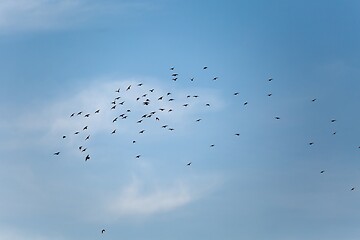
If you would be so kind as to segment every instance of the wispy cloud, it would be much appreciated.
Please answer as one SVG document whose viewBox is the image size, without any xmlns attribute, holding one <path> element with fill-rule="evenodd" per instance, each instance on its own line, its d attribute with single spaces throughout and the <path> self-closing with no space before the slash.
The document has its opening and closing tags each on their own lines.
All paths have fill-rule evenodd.
<svg viewBox="0 0 360 240">
<path fill-rule="evenodd" d="M 5 33 L 22 31 L 47 30 L 66 28 L 77 26 L 89 21 L 97 16 L 101 16 L 116 13 L 124 14 L 133 9 L 148 9 L 147 5 L 136 2 L 119 1 L 116 3 L 104 2 L 100 5 L 88 0 L 2 0 L 0 3 L 0 33 Z"/>
</svg>

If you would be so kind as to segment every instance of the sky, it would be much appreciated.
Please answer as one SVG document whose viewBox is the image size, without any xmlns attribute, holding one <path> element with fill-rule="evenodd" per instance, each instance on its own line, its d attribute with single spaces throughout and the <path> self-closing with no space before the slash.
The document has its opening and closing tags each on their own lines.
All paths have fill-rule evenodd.
<svg viewBox="0 0 360 240">
<path fill-rule="evenodd" d="M 360 235 L 360 162 L 360 115 L 358 110 L 360 83 L 360 34 L 358 30 L 360 5 L 359 1 L 310 1 L 260 0 L 250 1 L 148 0 L 1 0 L 0 6 L 0 240 L 79 240 L 104 239 L 159 240 L 272 239 L 281 240 L 358 239 Z M 174 82 L 172 74 L 179 74 Z"/>
</svg>

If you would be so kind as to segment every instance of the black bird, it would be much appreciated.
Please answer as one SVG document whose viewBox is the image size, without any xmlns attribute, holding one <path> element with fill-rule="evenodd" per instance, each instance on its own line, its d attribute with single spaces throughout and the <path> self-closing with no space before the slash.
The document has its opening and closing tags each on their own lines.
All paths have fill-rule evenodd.
<svg viewBox="0 0 360 240">
<path fill-rule="evenodd" d="M 275 119 L 279 120 L 281 118 L 279 117 L 275 117 Z"/>
<path fill-rule="evenodd" d="M 326 171 L 323 170 L 319 172 L 321 173 L 322 174 Z"/>
<path fill-rule="evenodd" d="M 116 132 L 116 129 L 115 129 L 110 133 L 113 134 Z"/>
<path fill-rule="evenodd" d="M 112 104 L 116 104 L 116 101 L 115 100 L 110 103 Z"/>
<path fill-rule="evenodd" d="M 116 105 L 115 105 L 111 107 L 111 109 L 115 109 L 116 107 Z"/>
<path fill-rule="evenodd" d="M 170 91 L 169 93 L 168 91 L 167 96 L 171 95 Z"/>
<path fill-rule="evenodd" d="M 113 122 L 117 121 L 118 117 L 117 117 L 115 118 L 114 118 L 112 122 L 115 123 Z"/>
<path fill-rule="evenodd" d="M 273 80 L 273 78 L 269 78 L 268 80 L 269 82 Z"/>
<path fill-rule="evenodd" d="M 353 187 L 352 186 L 351 191 L 354 191 L 355 189 L 355 187 Z"/>
<path fill-rule="evenodd" d="M 268 95 L 269 97 L 272 96 L 272 93 L 269 93 Z"/>
<path fill-rule="evenodd" d="M 65 136 L 64 134 L 62 137 L 63 139 L 67 137 Z"/>
<path fill-rule="evenodd" d="M 187 94 L 187 98 L 190 98 L 192 96 L 188 95 Z"/>
<path fill-rule="evenodd" d="M 171 98 L 167 101 L 175 101 L 173 100 L 175 99 Z"/>
<path fill-rule="evenodd" d="M 167 111 L 170 112 L 174 110 L 170 109 Z"/>
<path fill-rule="evenodd" d="M 122 97 L 119 96 L 114 99 L 117 100 L 118 100 Z"/>
<path fill-rule="evenodd" d="M 158 109 L 161 111 L 162 111 L 166 110 L 163 108 Z"/>
<path fill-rule="evenodd" d="M 177 78 L 172 78 L 173 81 L 177 81 L 178 78 L 176 77 Z"/>
<path fill-rule="evenodd" d="M 143 104 L 143 105 L 147 105 L 146 106 L 150 104 L 148 101 L 144 101 Z"/>
<path fill-rule="evenodd" d="M 89 154 L 85 157 L 85 161 L 89 160 L 90 158 Z"/>
<path fill-rule="evenodd" d="M 77 115 L 81 115 L 82 113 L 82 111 L 81 111 L 77 113 Z"/>
<path fill-rule="evenodd" d="M 99 109 L 95 111 L 96 114 L 100 112 L 100 109 Z"/>
<path fill-rule="evenodd" d="M 192 81 L 194 81 L 194 78 L 189 79 Z"/>
<path fill-rule="evenodd" d="M 310 146 L 314 144 L 314 142 L 310 142 L 309 144 Z"/>
<path fill-rule="evenodd" d="M 192 163 L 192 162 L 190 162 L 186 164 L 188 165 L 186 166 L 190 166 Z"/>
<path fill-rule="evenodd" d="M 175 129 L 173 128 L 169 128 L 170 131 L 173 131 Z"/>
<path fill-rule="evenodd" d="M 131 110 L 129 109 L 127 109 L 127 112 L 131 112 Z"/>
<path fill-rule="evenodd" d="M 196 98 L 200 97 L 197 95 L 192 96 L 195 98 Z"/>
<path fill-rule="evenodd" d="M 162 100 L 163 98 L 163 96 L 162 96 L 158 98 L 158 100 Z"/>
<path fill-rule="evenodd" d="M 89 135 L 84 139 L 87 140 L 90 138 L 90 135 Z"/>
<path fill-rule="evenodd" d="M 196 122 L 198 122 L 202 120 L 203 119 L 197 119 Z"/>
<path fill-rule="evenodd" d="M 219 77 L 214 77 L 213 80 L 217 80 L 218 78 Z"/>
<path fill-rule="evenodd" d="M 147 95 L 148 94 L 143 94 L 142 97 L 146 97 Z"/>
<path fill-rule="evenodd" d="M 128 118 L 127 117 L 127 115 L 125 115 L 121 118 L 124 119 Z"/>
<path fill-rule="evenodd" d="M 59 155 L 61 153 L 59 152 L 55 152 L 54 155 Z"/>
<path fill-rule="evenodd" d="M 87 150 L 87 148 L 83 148 L 82 151 L 83 152 Z"/>
<path fill-rule="evenodd" d="M 125 101 L 123 101 L 119 103 L 119 105 L 123 105 Z"/>
<path fill-rule="evenodd" d="M 207 66 L 204 66 L 203 69 L 204 70 L 208 68 Z"/>
<path fill-rule="evenodd" d="M 214 147 L 216 145 L 212 144 L 211 143 L 210 147 Z"/>
<path fill-rule="evenodd" d="M 207 105 L 205 106 L 210 107 L 210 104 L 208 103 L 205 104 Z"/>
<path fill-rule="evenodd" d="M 136 158 L 140 158 L 141 155 L 137 155 Z"/>
<path fill-rule="evenodd" d="M 240 136 L 240 134 L 238 133 L 235 134 L 236 136 Z"/>
<path fill-rule="evenodd" d="M 148 117 L 147 116 L 147 114 L 145 114 L 141 117 L 144 118 Z"/>
<path fill-rule="evenodd" d="M 154 92 L 154 89 L 151 89 L 148 91 L 153 92 Z"/>
<path fill-rule="evenodd" d="M 335 133 L 337 132 L 333 132 L 333 135 L 337 134 Z"/>
<path fill-rule="evenodd" d="M 130 90 L 131 86 L 132 85 L 129 85 L 126 90 L 126 91 Z"/>
<path fill-rule="evenodd" d="M 118 116 L 120 117 L 124 117 L 125 114 L 123 113 Z"/>
<path fill-rule="evenodd" d="M 133 144 L 137 142 L 135 141 L 134 139 L 132 142 Z"/>
<path fill-rule="evenodd" d="M 88 128 L 88 126 L 86 126 L 82 129 L 85 130 L 89 129 Z"/>
<path fill-rule="evenodd" d="M 177 75 L 179 74 L 175 73 L 171 75 L 174 77 L 179 76 Z"/>
<path fill-rule="evenodd" d="M 120 88 L 119 88 L 114 92 L 118 92 L 119 93 L 120 92 Z"/>
<path fill-rule="evenodd" d="M 88 114 L 84 115 L 84 117 L 89 117 L 90 116 L 89 112 Z"/>
<path fill-rule="evenodd" d="M 157 116 L 156 119 L 158 122 L 160 120 Z"/>
<path fill-rule="evenodd" d="M 77 131 L 74 133 L 76 135 L 80 133 Z"/>
<path fill-rule="evenodd" d="M 235 92 L 234 94 L 235 96 L 240 94 L 238 93 L 240 92 Z"/>
<path fill-rule="evenodd" d="M 76 114 L 74 113 L 73 113 L 69 116 L 72 117 Z"/>
<path fill-rule="evenodd" d="M 143 130 L 139 131 L 139 134 L 145 133 L 143 132 L 146 130 Z"/>
<path fill-rule="evenodd" d="M 162 128 L 165 128 L 169 125 L 163 125 Z M 360 148 L 360 147 L 359 146 L 359 148 Z"/>
<path fill-rule="evenodd" d="M 310 101 L 314 102 L 318 99 L 315 98 Z"/>
<path fill-rule="evenodd" d="M 140 83 L 136 86 L 142 86 L 144 84 Z"/>
<path fill-rule="evenodd" d="M 331 121 L 332 123 L 336 121 L 336 119 L 332 119 Z"/>
<path fill-rule="evenodd" d="M 138 120 L 137 123 L 141 123 L 142 122 L 142 118 L 141 120 Z"/>
<path fill-rule="evenodd" d="M 245 101 L 244 106 L 248 104 L 248 102 L 246 102 Z"/>
<path fill-rule="evenodd" d="M 105 229 L 102 229 L 101 232 L 102 234 L 105 233 Z"/>
<path fill-rule="evenodd" d="M 187 107 L 189 105 L 187 104 L 183 104 L 184 107 Z"/>
<path fill-rule="evenodd" d="M 171 67 L 170 70 L 174 70 L 174 67 Z"/>
</svg>

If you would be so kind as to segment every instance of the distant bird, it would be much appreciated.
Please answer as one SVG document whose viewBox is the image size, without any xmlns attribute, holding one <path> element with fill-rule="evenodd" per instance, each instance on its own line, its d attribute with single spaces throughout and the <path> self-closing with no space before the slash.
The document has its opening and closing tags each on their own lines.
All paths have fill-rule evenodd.
<svg viewBox="0 0 360 240">
<path fill-rule="evenodd" d="M 90 135 L 89 135 L 84 139 L 87 140 L 90 138 Z"/>
<path fill-rule="evenodd" d="M 158 100 L 162 100 L 163 98 L 163 96 L 162 96 L 158 98 Z"/>
<path fill-rule="evenodd" d="M 192 162 L 190 162 L 186 164 L 188 165 L 186 166 L 190 166 L 192 163 Z"/>
<path fill-rule="evenodd" d="M 214 147 L 216 145 L 212 144 L 211 143 L 210 147 Z"/>
<path fill-rule="evenodd" d="M 279 120 L 281 118 L 279 117 L 275 117 L 275 119 Z"/>
<path fill-rule="evenodd" d="M 169 108 L 168 112 L 172 112 L 174 110 L 170 109 Z"/>
<path fill-rule="evenodd" d="M 88 149 L 86 148 L 84 148 L 83 147 L 82 152 L 84 152 Z"/>
<path fill-rule="evenodd" d="M 326 171 L 323 170 L 319 172 L 321 173 L 322 174 Z"/>
<path fill-rule="evenodd" d="M 336 119 L 332 119 L 331 121 L 332 123 L 336 121 Z"/>
<path fill-rule="evenodd" d="M 62 137 L 63 139 L 67 137 L 65 136 L 64 134 Z"/>
<path fill-rule="evenodd" d="M 110 133 L 113 134 L 116 132 L 116 129 L 115 129 Z"/>
<path fill-rule="evenodd" d="M 218 78 L 219 77 L 214 77 L 213 80 L 217 80 Z"/>
<path fill-rule="evenodd" d="M 187 107 L 189 105 L 187 104 L 183 104 L 184 107 Z"/>
<path fill-rule="evenodd" d="M 273 80 L 273 78 L 269 78 L 268 80 L 269 82 Z"/>
<path fill-rule="evenodd" d="M 179 76 L 177 75 L 179 74 L 175 73 L 171 75 L 174 77 Z"/>
<path fill-rule="evenodd" d="M 194 81 L 194 78 L 191 78 L 190 81 Z"/>
<path fill-rule="evenodd" d="M 173 131 L 174 129 L 175 128 L 170 128 L 167 130 Z"/>
<path fill-rule="evenodd" d="M 82 147 L 84 146 L 79 146 L 78 149 L 81 150 L 82 150 Z"/>
<path fill-rule="evenodd" d="M 82 111 L 81 111 L 77 113 L 77 115 L 81 115 L 82 113 Z"/>
<path fill-rule="evenodd" d="M 76 114 L 74 113 L 73 113 L 69 116 L 72 117 Z"/>
<path fill-rule="evenodd" d="M 137 142 L 135 141 L 134 139 L 132 142 L 133 144 Z"/>
<path fill-rule="evenodd" d="M 111 109 L 115 109 L 116 107 L 116 105 L 115 105 L 111 107 Z"/>
<path fill-rule="evenodd" d="M 204 66 L 203 69 L 204 70 L 208 68 L 207 66 Z"/>
<path fill-rule="evenodd" d="M 142 86 L 144 84 L 140 83 L 136 86 Z"/>
<path fill-rule="evenodd" d="M 163 125 L 162 128 L 165 128 L 169 125 Z M 360 148 L 360 147 L 359 146 L 359 148 Z"/>
<path fill-rule="evenodd" d="M 116 101 L 115 100 L 110 103 L 112 104 L 116 104 Z"/>
<path fill-rule="evenodd" d="M 148 91 L 153 92 L 154 92 L 154 89 L 151 89 Z"/>
<path fill-rule="evenodd" d="M 172 78 L 173 81 L 177 81 L 178 78 L 176 77 L 177 78 Z"/>
<path fill-rule="evenodd" d="M 272 96 L 272 93 L 269 93 L 268 95 L 269 97 Z"/>
<path fill-rule="evenodd" d="M 88 126 L 86 126 L 82 129 L 85 130 L 89 129 L 88 128 Z"/>
<path fill-rule="evenodd" d="M 100 112 L 100 109 L 99 109 L 95 111 L 96 114 Z"/>
<path fill-rule="evenodd" d="M 188 95 L 187 94 L 187 98 L 190 98 L 192 96 Z"/>
<path fill-rule="evenodd" d="M 147 114 L 145 114 L 141 117 L 144 118 L 148 117 L 147 116 Z"/>
<path fill-rule="evenodd" d="M 148 94 L 143 94 L 142 97 L 146 97 L 147 95 Z"/>
<path fill-rule="evenodd" d="M 210 104 L 208 103 L 206 103 L 206 106 L 210 107 Z"/>
<path fill-rule="evenodd" d="M 333 135 L 337 134 L 335 133 L 337 132 L 333 132 Z"/>
<path fill-rule="evenodd" d="M 310 142 L 309 144 L 310 146 L 314 144 L 314 142 Z"/>
<path fill-rule="evenodd" d="M 139 131 L 139 134 L 145 133 L 143 132 L 146 130 L 143 130 Z"/>
<path fill-rule="evenodd" d="M 174 70 L 174 67 L 171 67 L 170 70 Z"/>
<path fill-rule="evenodd" d="M 195 98 L 196 98 L 200 97 L 197 95 L 192 96 Z"/>
<path fill-rule="evenodd" d="M 129 110 L 128 108 L 126 112 L 131 112 L 130 108 Z"/>
<path fill-rule="evenodd" d="M 158 122 L 160 120 L 157 116 L 156 119 Z"/>
<path fill-rule="evenodd" d="M 143 104 L 143 105 L 147 105 L 146 106 L 150 104 L 148 101 L 144 101 Z"/>
<path fill-rule="evenodd" d="M 118 104 L 121 105 L 122 105 L 126 102 L 124 101 L 123 101 Z"/>
<path fill-rule="evenodd" d="M 167 96 L 171 95 L 170 91 L 169 93 L 168 91 Z"/>
<path fill-rule="evenodd" d="M 74 133 L 75 135 L 79 134 L 79 131 L 77 131 Z"/>
<path fill-rule="evenodd" d="M 159 108 L 160 111 L 164 111 L 166 109 L 162 108 Z"/>
<path fill-rule="evenodd" d="M 120 92 L 120 88 L 119 88 L 114 92 L 118 92 L 119 93 Z"/>
<path fill-rule="evenodd" d="M 355 189 L 355 187 L 353 187 L 352 186 L 351 191 L 354 191 Z"/>
<path fill-rule="evenodd" d="M 119 96 L 114 99 L 117 100 L 118 100 L 122 97 Z"/>
<path fill-rule="evenodd" d="M 244 101 L 244 106 L 248 104 L 247 100 L 245 103 Z"/>
<path fill-rule="evenodd" d="M 314 102 L 318 99 L 315 98 L 310 101 Z"/>
<path fill-rule="evenodd" d="M 84 115 L 84 117 L 89 117 L 90 116 L 89 112 L 88 114 Z"/>
<path fill-rule="evenodd" d="M 113 124 L 116 120 L 117 122 L 118 117 L 117 117 L 112 120 Z"/>
<path fill-rule="evenodd" d="M 126 90 L 126 91 L 130 90 L 131 86 L 132 85 L 129 85 Z"/>
<path fill-rule="evenodd" d="M 235 92 L 234 94 L 235 96 L 239 95 L 239 92 Z"/>
<path fill-rule="evenodd" d="M 198 122 L 202 120 L 203 119 L 197 119 L 196 122 Z"/>
<path fill-rule="evenodd" d="M 89 160 L 90 159 L 90 155 L 89 154 L 85 157 L 85 161 Z"/>
<path fill-rule="evenodd" d="M 171 98 L 167 101 L 174 101 L 176 99 Z"/>
<path fill-rule="evenodd" d="M 235 134 L 236 136 L 240 136 L 240 134 L 238 133 Z"/>
<path fill-rule="evenodd" d="M 123 113 L 118 116 L 120 117 L 124 117 L 126 115 Z"/>
<path fill-rule="evenodd" d="M 102 229 L 101 232 L 102 234 L 105 233 L 105 229 Z"/>
<path fill-rule="evenodd" d="M 137 123 L 141 123 L 142 122 L 142 118 L 141 120 L 138 120 Z"/>
<path fill-rule="evenodd" d="M 136 158 L 140 158 L 141 155 L 137 155 Z"/>
<path fill-rule="evenodd" d="M 137 97 L 136 100 L 137 101 L 141 98 L 139 97 Z"/>
<path fill-rule="evenodd" d="M 59 155 L 61 153 L 59 152 L 55 152 L 54 155 Z"/>
</svg>

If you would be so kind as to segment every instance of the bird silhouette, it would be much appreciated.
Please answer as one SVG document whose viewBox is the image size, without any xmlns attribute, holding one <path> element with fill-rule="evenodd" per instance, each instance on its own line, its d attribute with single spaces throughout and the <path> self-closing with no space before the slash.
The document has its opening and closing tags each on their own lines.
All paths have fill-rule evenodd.
<svg viewBox="0 0 360 240">
<path fill-rule="evenodd" d="M 79 134 L 79 131 L 77 131 L 74 133 L 75 135 Z"/>
<path fill-rule="evenodd" d="M 142 122 L 142 118 L 141 120 L 138 120 L 137 123 L 141 123 Z"/>
<path fill-rule="evenodd" d="M 310 142 L 309 144 L 310 146 L 314 144 L 314 142 Z"/>
<path fill-rule="evenodd" d="M 240 136 L 240 134 L 238 133 L 235 134 L 236 136 Z"/>
<path fill-rule="evenodd" d="M 196 122 L 198 122 L 202 120 L 203 119 L 197 119 Z"/>
<path fill-rule="evenodd" d="M 171 67 L 170 70 L 174 70 L 174 67 Z"/>
<path fill-rule="evenodd" d="M 189 105 L 187 104 L 183 104 L 184 107 L 187 107 Z"/>
<path fill-rule="evenodd" d="M 281 118 L 279 117 L 275 117 L 275 119 L 279 120 Z"/>
<path fill-rule="evenodd" d="M 89 129 L 88 128 L 88 126 L 86 126 L 82 129 L 85 130 Z"/>
<path fill-rule="evenodd" d="M 129 85 L 126 90 L 126 91 L 130 90 L 131 86 L 132 85 Z"/>
<path fill-rule="evenodd" d="M 136 100 L 137 101 L 141 98 L 139 97 L 137 97 Z"/>
<path fill-rule="evenodd" d="M 136 158 L 140 158 L 141 155 L 137 155 Z"/>
<path fill-rule="evenodd" d="M 84 115 L 84 117 L 89 117 L 90 116 L 89 112 L 88 114 Z"/>
<path fill-rule="evenodd" d="M 133 144 L 137 142 L 135 141 L 134 139 L 132 142 Z"/>
<path fill-rule="evenodd" d="M 188 165 L 186 166 L 190 166 L 192 163 L 192 162 L 190 162 L 186 164 Z"/>
<path fill-rule="evenodd" d="M 159 108 L 160 111 L 164 111 L 166 109 L 162 108 Z"/>
<path fill-rule="evenodd" d="M 234 94 L 235 96 L 239 95 L 239 92 L 235 92 Z"/>
<path fill-rule="evenodd" d="M 162 128 L 165 128 L 169 125 L 163 125 Z M 359 148 L 360 148 L 360 147 L 359 146 Z"/>
<path fill-rule="evenodd" d="M 140 83 L 136 86 L 142 86 L 144 84 Z"/>
<path fill-rule="evenodd" d="M 171 95 L 170 91 L 169 93 L 168 91 L 167 96 Z"/>
<path fill-rule="evenodd" d="M 212 144 L 211 143 L 210 147 L 214 147 L 216 145 Z"/>
<path fill-rule="evenodd" d="M 244 102 L 244 106 L 248 104 L 248 102 Z"/>
<path fill-rule="evenodd" d="M 64 134 L 62 137 L 63 139 L 67 137 L 65 136 Z"/>
<path fill-rule="evenodd" d="M 89 135 L 84 139 L 87 140 L 90 138 L 90 135 Z"/>
<path fill-rule="evenodd" d="M 206 103 L 206 106 L 210 107 L 210 104 L 208 103 Z"/>
<path fill-rule="evenodd" d="M 355 187 L 353 187 L 352 186 L 351 191 L 354 191 L 355 189 Z"/>
<path fill-rule="evenodd" d="M 90 155 L 89 154 L 85 157 L 85 161 L 89 160 L 90 159 Z"/>
<path fill-rule="evenodd" d="M 82 152 L 84 152 L 88 149 L 86 148 L 84 148 L 83 147 Z"/>
<path fill-rule="evenodd" d="M 118 117 L 117 117 L 112 120 L 113 124 L 116 120 L 117 122 Z"/>
<path fill-rule="evenodd" d="M 69 116 L 72 117 L 76 114 L 74 113 L 73 113 Z"/>
<path fill-rule="evenodd" d="M 111 107 L 111 109 L 115 109 L 117 105 L 115 105 Z"/>
<path fill-rule="evenodd" d="M 163 98 L 163 96 L 162 96 L 158 98 L 158 100 L 162 100 Z"/>
<path fill-rule="evenodd" d="M 102 229 L 101 232 L 103 235 L 105 233 L 105 229 Z"/>
<path fill-rule="evenodd" d="M 59 150 L 58 152 L 55 152 L 54 155 L 59 155 L 60 154 Z"/>
<path fill-rule="evenodd" d="M 332 123 L 336 121 L 336 119 L 332 119 L 331 121 Z"/>
<path fill-rule="evenodd" d="M 213 80 L 217 80 L 218 78 L 219 77 L 214 77 Z"/>
<path fill-rule="evenodd" d="M 272 96 L 272 93 L 269 93 L 268 95 L 269 97 Z"/>
<path fill-rule="evenodd" d="M 310 101 L 314 102 L 318 99 L 315 98 Z"/>
<path fill-rule="evenodd" d="M 179 74 L 175 73 L 171 75 L 174 77 L 179 76 L 177 75 Z"/>
<path fill-rule="evenodd" d="M 119 88 L 114 92 L 118 92 L 119 93 L 120 92 L 120 88 Z"/>
<path fill-rule="evenodd" d="M 95 111 L 96 114 L 100 112 L 100 109 L 99 109 Z"/>
<path fill-rule="evenodd" d="M 167 101 L 174 101 L 176 99 L 171 98 Z"/>
<path fill-rule="evenodd" d="M 167 130 L 172 131 L 174 130 L 174 128 L 170 128 Z"/>
<path fill-rule="evenodd" d="M 191 78 L 190 81 L 194 81 L 194 78 Z"/>
<path fill-rule="evenodd" d="M 110 133 L 113 134 L 116 132 L 116 129 L 115 129 Z"/>
<path fill-rule="evenodd" d="M 148 91 L 153 92 L 154 92 L 154 89 L 151 89 Z"/>
<path fill-rule="evenodd" d="M 143 132 L 146 130 L 143 130 L 139 131 L 139 134 L 145 133 Z"/>
<path fill-rule="evenodd" d="M 323 170 L 319 172 L 321 173 L 322 174 L 326 171 Z"/>
<path fill-rule="evenodd" d="M 204 66 L 203 69 L 204 70 L 208 68 L 207 66 Z"/>
<path fill-rule="evenodd" d="M 269 78 L 268 80 L 269 82 L 273 80 L 273 78 Z"/>
<path fill-rule="evenodd" d="M 82 111 L 81 111 L 77 113 L 77 115 L 81 115 L 82 113 Z"/>
</svg>

